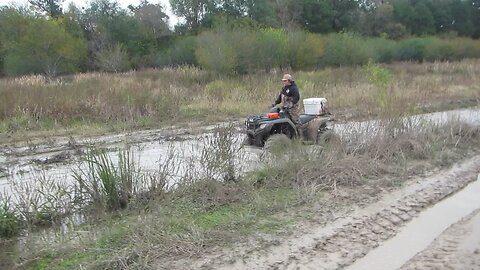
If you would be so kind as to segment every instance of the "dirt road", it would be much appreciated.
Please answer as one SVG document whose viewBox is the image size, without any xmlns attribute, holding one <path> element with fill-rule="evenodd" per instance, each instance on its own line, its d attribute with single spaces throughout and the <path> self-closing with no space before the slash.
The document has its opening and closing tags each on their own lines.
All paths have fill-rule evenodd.
<svg viewBox="0 0 480 270">
<path fill-rule="evenodd" d="M 473 186 L 473 194 L 478 194 L 480 182 L 476 181 L 480 171 L 480 155 L 469 160 L 446 171 L 441 171 L 426 178 L 413 179 L 407 186 L 392 193 L 386 192 L 380 200 L 363 208 L 356 209 L 351 212 L 332 214 L 331 221 L 319 220 L 317 225 L 311 223 L 299 225 L 293 234 L 287 237 L 278 237 L 252 240 L 247 244 L 227 250 L 218 251 L 193 262 L 189 260 L 179 261 L 167 267 L 198 269 L 304 269 L 373 269 L 371 263 L 376 263 L 375 257 L 363 265 L 357 265 L 363 257 L 367 258 L 369 253 L 381 248 L 389 239 L 393 239 L 431 207 L 449 198 L 459 202 L 463 201 L 461 190 Z M 387 265 L 378 269 L 444 269 L 436 266 L 450 265 L 455 269 L 477 269 L 480 256 L 478 252 L 479 210 L 473 213 L 467 208 L 457 211 L 461 218 L 447 221 L 447 227 L 454 223 L 452 227 L 440 235 L 431 235 L 432 239 L 427 245 L 436 237 L 439 237 L 422 252 L 415 256 L 416 252 L 397 261 L 398 267 Z M 412 252 L 412 244 L 408 240 L 399 245 L 400 254 Z M 480 199 L 475 202 L 471 208 L 476 209 L 480 208 Z M 458 254 L 462 258 L 468 258 L 457 264 L 460 259 L 455 259 Z M 476 237 L 477 241 L 470 241 L 469 235 Z M 425 227 L 427 235 L 430 228 Z M 397 254 L 390 254 L 394 259 Z M 423 249 L 420 244 L 416 247 Z"/>
<path fill-rule="evenodd" d="M 418 270 L 427 269 L 480 269 L 480 209 L 478 209 L 449 228 L 432 242 L 429 247 L 417 255 L 402 266 L 401 270 L 420 269 Z"/>
</svg>

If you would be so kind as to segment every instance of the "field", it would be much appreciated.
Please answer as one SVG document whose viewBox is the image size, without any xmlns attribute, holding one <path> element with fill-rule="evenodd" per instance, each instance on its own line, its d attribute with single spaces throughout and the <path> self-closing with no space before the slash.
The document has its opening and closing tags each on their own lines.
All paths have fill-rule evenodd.
<svg viewBox="0 0 480 270">
<path fill-rule="evenodd" d="M 96 134 L 175 125 L 188 122 L 201 121 L 208 123 L 241 119 L 248 115 L 266 111 L 280 90 L 281 71 L 261 74 L 229 77 L 217 75 L 196 68 L 184 67 L 174 69 L 148 70 L 117 74 L 95 73 L 73 75 L 49 81 L 40 76 L 0 79 L 0 141 L 8 141 L 55 134 Z M 372 64 L 361 67 L 329 68 L 311 72 L 293 72 L 303 97 L 326 97 L 332 109 L 339 119 L 346 120 L 378 116 L 385 107 L 410 113 L 441 110 L 478 104 L 480 81 L 478 74 L 480 60 L 465 60 L 460 62 L 445 62 L 418 64 L 414 63 L 402 63 L 383 66 Z"/>
<path fill-rule="evenodd" d="M 280 86 L 281 71 L 254 75 L 225 77 L 188 67 L 174 69 L 148 70 L 119 74 L 80 74 L 48 81 L 41 77 L 0 79 L 0 124 L 1 136 L 0 173 L 20 163 L 41 163 L 44 171 L 33 178 L 38 185 L 17 185 L 17 204 L 4 194 L 0 198 L 1 268 L 34 269 L 195 269 L 202 267 L 225 269 L 305 267 L 317 262 L 332 270 L 351 264 L 382 242 L 392 237 L 418 213 L 460 190 L 476 179 L 479 172 L 480 132 L 477 107 L 480 99 L 480 60 L 466 60 L 459 62 L 377 64 L 293 73 L 304 97 L 327 97 L 331 111 L 335 113 L 343 134 L 340 140 L 331 144 L 305 145 L 295 140 L 267 150 L 245 147 L 238 143 L 238 130 L 244 116 L 265 111 L 275 98 Z M 133 148 L 151 135 L 158 135 L 147 146 L 166 144 L 170 141 L 157 138 L 168 133 L 173 143 L 198 141 L 198 155 L 190 159 L 200 160 L 200 169 L 189 163 L 185 172 L 180 167 L 185 165 L 177 148 L 156 154 L 166 156 L 154 171 L 141 171 Z M 472 108 L 467 121 L 453 116 L 436 122 L 434 115 L 414 116 L 422 113 L 467 108 Z M 55 179 L 46 177 L 48 171 L 66 165 L 75 180 L 73 185 L 65 186 Z M 113 136 L 122 131 L 131 131 L 125 135 L 126 147 L 119 147 L 117 143 L 100 143 L 109 136 L 98 136 L 106 133 Z M 240 170 L 245 153 L 256 156 L 252 170 Z M 174 173 L 182 172 L 173 188 L 168 187 Z M 211 129 L 201 128 L 218 122 L 224 123 Z M 67 153 L 69 157 L 56 160 L 58 153 Z M 0 180 L 4 184 L 9 177 L 7 172 Z M 86 166 L 76 166 L 80 159 Z M 138 129 L 155 129 L 148 133 Z"/>
</svg>

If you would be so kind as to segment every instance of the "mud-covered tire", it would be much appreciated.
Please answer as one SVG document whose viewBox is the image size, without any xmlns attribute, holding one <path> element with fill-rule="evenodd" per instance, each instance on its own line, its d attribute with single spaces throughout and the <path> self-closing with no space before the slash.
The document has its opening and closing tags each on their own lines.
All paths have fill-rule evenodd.
<svg viewBox="0 0 480 270">
<path fill-rule="evenodd" d="M 250 137 L 251 136 L 246 135 L 242 143 L 243 143 L 243 145 L 251 146 L 255 145 L 254 138 Z"/>
<path fill-rule="evenodd" d="M 328 144 L 339 144 L 341 141 L 339 135 L 332 131 L 332 130 L 328 130 L 324 132 L 318 132 L 316 140 L 316 144 L 321 144 L 319 145 Z"/>
<path fill-rule="evenodd" d="M 243 141 L 243 145 L 252 146 L 262 147 L 263 146 L 263 142 L 262 144 L 261 139 L 253 137 L 246 135 Z"/>
<path fill-rule="evenodd" d="M 270 152 L 277 152 L 283 149 L 291 144 L 291 140 L 287 135 L 283 134 L 273 134 L 266 140 L 264 145 L 264 149 Z"/>
</svg>

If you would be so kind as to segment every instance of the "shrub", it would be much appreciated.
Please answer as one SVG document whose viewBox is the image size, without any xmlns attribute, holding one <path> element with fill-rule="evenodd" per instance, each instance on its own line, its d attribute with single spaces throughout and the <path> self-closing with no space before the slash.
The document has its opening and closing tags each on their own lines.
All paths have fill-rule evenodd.
<svg viewBox="0 0 480 270">
<path fill-rule="evenodd" d="M 337 34 L 332 34 L 327 37 L 326 44 L 325 55 L 322 59 L 322 64 L 325 65 L 339 66 L 350 65 L 359 65 L 367 63 L 370 58 L 373 58 L 373 56 L 369 54 L 367 48 L 365 47 L 365 43 L 364 39 L 354 34 L 350 33 L 341 33 Z"/>
<path fill-rule="evenodd" d="M 10 238 L 18 234 L 19 232 L 19 223 L 17 218 L 13 211 L 10 207 L 8 200 L 4 199 L 6 200 L 0 201 L 0 237 L 3 238 Z"/>
<path fill-rule="evenodd" d="M 427 45 L 427 42 L 425 38 L 412 38 L 410 39 L 406 39 L 401 41 L 397 43 L 395 50 L 394 56 L 394 60 L 399 61 L 413 61 L 422 62 L 425 57 L 425 53 Z"/>
<path fill-rule="evenodd" d="M 128 70 L 130 67 L 130 65 L 127 52 L 122 45 L 118 43 L 112 47 L 109 47 L 102 49 L 95 54 L 95 64 L 100 70 L 108 72 L 120 72 Z"/>
</svg>

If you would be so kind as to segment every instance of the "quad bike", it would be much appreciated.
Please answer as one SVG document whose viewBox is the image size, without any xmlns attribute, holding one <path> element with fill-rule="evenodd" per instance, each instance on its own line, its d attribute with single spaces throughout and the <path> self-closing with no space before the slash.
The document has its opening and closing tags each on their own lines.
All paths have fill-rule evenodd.
<svg viewBox="0 0 480 270">
<path fill-rule="evenodd" d="M 333 115 L 328 112 L 322 115 L 315 115 L 301 114 L 300 116 L 301 130 L 297 130 L 296 126 L 292 121 L 288 109 L 284 108 L 272 107 L 268 113 L 248 117 L 245 123 L 247 137 L 244 144 L 262 147 L 275 137 L 286 137 L 290 139 L 295 139 L 295 138 L 316 143 L 327 142 L 336 136 L 333 131 L 333 128 L 335 119 Z"/>
</svg>

